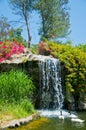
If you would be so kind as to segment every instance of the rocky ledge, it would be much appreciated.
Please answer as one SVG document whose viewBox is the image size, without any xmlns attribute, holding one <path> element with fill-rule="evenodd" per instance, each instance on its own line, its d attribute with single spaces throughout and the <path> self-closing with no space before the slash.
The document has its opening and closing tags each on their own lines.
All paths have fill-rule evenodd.
<svg viewBox="0 0 86 130">
<path fill-rule="evenodd" d="M 26 124 L 30 122 L 35 119 L 39 118 L 40 116 L 38 113 L 36 114 L 34 114 L 26 118 L 24 118 L 12 120 L 5 124 L 1 123 L 0 128 L 0 129 L 4 130 L 2 129 L 11 128 L 20 127 L 21 125 Z"/>
<path fill-rule="evenodd" d="M 12 55 L 9 59 L 2 61 L 1 64 L 5 63 L 10 64 L 18 64 L 23 63 L 29 61 L 41 61 L 39 60 L 44 61 L 46 60 L 44 59 L 52 58 L 52 56 L 48 56 L 38 55 L 33 54 L 29 49 L 25 48 L 23 53 L 17 54 Z"/>
</svg>

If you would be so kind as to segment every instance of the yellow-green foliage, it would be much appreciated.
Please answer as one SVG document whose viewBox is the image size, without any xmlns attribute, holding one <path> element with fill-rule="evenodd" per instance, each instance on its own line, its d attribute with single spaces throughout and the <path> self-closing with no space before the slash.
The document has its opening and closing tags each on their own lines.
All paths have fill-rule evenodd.
<svg viewBox="0 0 86 130">
<path fill-rule="evenodd" d="M 60 60 L 64 65 L 64 71 L 65 79 L 66 95 L 68 99 L 70 97 L 68 97 L 70 92 L 71 92 L 75 95 L 79 95 L 79 96 L 86 93 L 86 53 L 79 49 L 79 48 L 71 46 L 73 45 L 63 44 L 59 44 L 47 41 L 48 46 L 50 51 L 50 54 L 54 56 L 56 58 L 60 59 Z M 84 95 L 81 97 L 80 98 L 84 97 Z M 47 51 L 47 48 L 46 49 Z"/>
<path fill-rule="evenodd" d="M 30 50 L 33 54 L 37 54 L 37 45 L 33 44 L 30 46 Z"/>
<path fill-rule="evenodd" d="M 86 52 L 86 44 L 81 44 L 75 47 L 77 47 L 78 48 L 85 52 Z"/>
</svg>

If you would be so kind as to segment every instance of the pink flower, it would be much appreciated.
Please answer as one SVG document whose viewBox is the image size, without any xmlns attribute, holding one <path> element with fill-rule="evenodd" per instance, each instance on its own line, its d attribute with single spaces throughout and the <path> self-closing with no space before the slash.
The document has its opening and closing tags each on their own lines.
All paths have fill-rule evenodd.
<svg viewBox="0 0 86 130">
<path fill-rule="evenodd" d="M 10 57 L 10 56 L 14 54 L 19 54 L 19 53 L 22 53 L 24 51 L 24 46 L 19 43 L 15 41 L 14 42 L 11 42 L 11 41 L 0 42 L 0 44 L 1 46 L 0 46 L 0 55 L 2 56 L 0 57 L 0 62 L 2 62 L 4 60 Z M 2 44 L 2 45 L 1 44 Z"/>
<path fill-rule="evenodd" d="M 5 55 L 5 58 L 9 58 L 11 55 L 11 53 L 9 53 Z"/>
<path fill-rule="evenodd" d="M 0 62 L 1 62 L 6 59 L 4 58 L 0 58 Z"/>
<path fill-rule="evenodd" d="M 1 42 L 0 42 L 1 45 L 3 43 Z"/>
</svg>

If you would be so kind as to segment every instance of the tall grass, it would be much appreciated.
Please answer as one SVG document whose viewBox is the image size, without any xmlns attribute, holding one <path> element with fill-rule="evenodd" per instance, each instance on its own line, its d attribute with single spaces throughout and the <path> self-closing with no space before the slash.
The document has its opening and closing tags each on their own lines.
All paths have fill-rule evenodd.
<svg viewBox="0 0 86 130">
<path fill-rule="evenodd" d="M 7 113 L 17 116 L 15 117 L 27 116 L 28 113 L 34 112 L 34 108 L 30 101 L 32 97 L 34 88 L 34 85 L 30 77 L 29 79 L 28 77 L 25 73 L 20 71 L 21 70 L 11 70 L 11 71 L 7 73 L 8 72 L 1 73 L 0 76 L 0 113 L 2 113 L 4 114 L 5 111 L 5 115 Z"/>
<path fill-rule="evenodd" d="M 15 102 L 11 103 L 6 103 L 2 101 L 1 103 L 0 101 L 0 120 L 4 118 L 4 116 L 8 116 L 12 118 L 19 118 L 26 117 L 31 114 L 35 112 L 34 108 L 31 102 L 26 99 L 20 102 L 14 103 Z"/>
<path fill-rule="evenodd" d="M 18 70 L 16 71 L 12 70 L 8 73 L 7 72 L 0 74 L 0 99 L 4 100 L 9 102 L 16 101 L 16 102 L 22 100 L 22 99 L 31 98 L 31 97 L 33 93 L 34 86 L 32 80 L 29 78 L 28 78 L 26 74 L 23 74 L 25 73 Z"/>
</svg>

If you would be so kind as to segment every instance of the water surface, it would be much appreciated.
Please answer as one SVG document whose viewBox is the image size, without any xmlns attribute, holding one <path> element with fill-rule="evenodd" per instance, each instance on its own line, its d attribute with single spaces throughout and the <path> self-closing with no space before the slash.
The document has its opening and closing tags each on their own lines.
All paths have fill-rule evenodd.
<svg viewBox="0 0 86 130">
<path fill-rule="evenodd" d="M 58 116 L 57 115 L 53 117 L 51 116 L 46 117 L 42 117 L 29 123 L 29 124 L 23 126 L 19 128 L 15 128 L 15 130 L 86 130 L 86 112 L 80 112 L 75 114 L 79 117 L 78 118 L 85 120 L 85 122 L 84 123 L 76 122 L 71 121 L 71 119 L 67 117 L 63 120 L 58 118 Z"/>
</svg>

